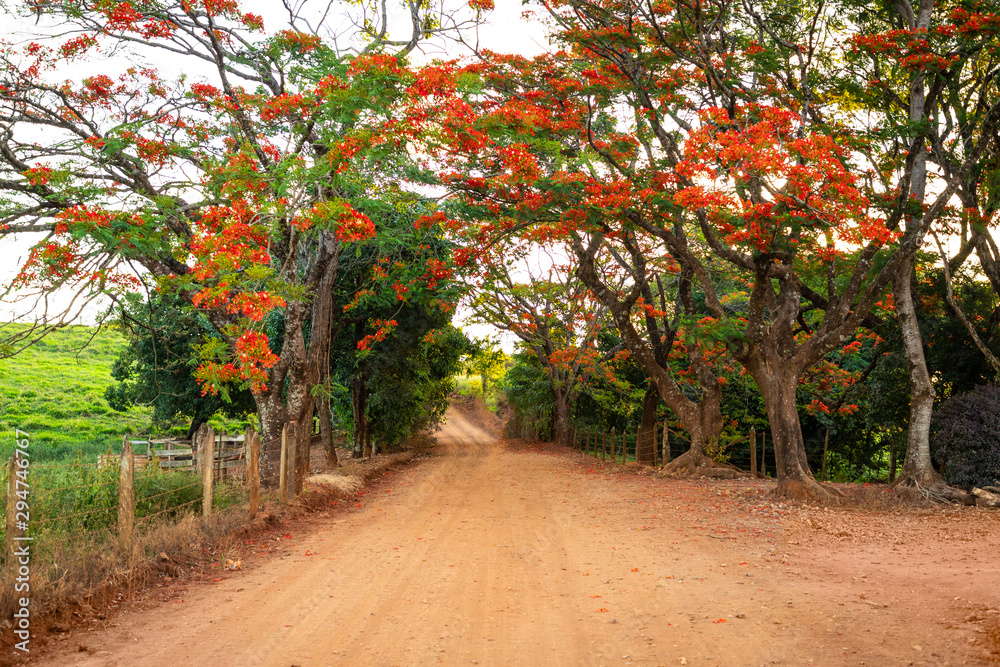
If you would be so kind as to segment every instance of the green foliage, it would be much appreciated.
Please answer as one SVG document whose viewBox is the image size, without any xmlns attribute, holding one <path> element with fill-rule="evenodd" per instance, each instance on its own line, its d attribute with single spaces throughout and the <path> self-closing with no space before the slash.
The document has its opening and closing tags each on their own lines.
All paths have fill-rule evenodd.
<svg viewBox="0 0 1000 667">
<path fill-rule="evenodd" d="M 547 421 L 551 416 L 553 409 L 552 389 L 548 375 L 534 356 L 525 352 L 517 352 L 512 357 L 513 363 L 504 376 L 502 386 L 507 401 L 523 421 Z"/>
<path fill-rule="evenodd" d="M 409 309 L 404 309 L 400 315 L 401 326 L 396 329 L 391 339 L 393 349 L 387 350 L 368 360 L 371 374 L 368 384 L 371 393 L 367 404 L 373 437 L 388 448 L 394 447 L 403 439 L 441 421 L 448 406 L 448 398 L 454 387 L 453 377 L 460 366 L 460 360 L 468 348 L 468 341 L 460 331 L 443 322 L 432 323 L 437 331 L 433 341 L 421 341 L 432 322 L 424 321 L 422 326 L 406 315 Z"/>
<path fill-rule="evenodd" d="M 498 381 L 502 377 L 507 356 L 500 346 L 499 341 L 487 336 L 473 339 L 470 352 L 466 356 L 464 365 L 467 373 L 479 375 L 482 393 L 484 400 L 488 394 L 489 382 Z"/>
<path fill-rule="evenodd" d="M 249 389 L 222 386 L 218 395 L 203 395 L 202 387 L 193 376 L 200 358 L 196 351 L 213 342 L 220 342 L 218 334 L 204 316 L 175 296 L 156 296 L 148 303 L 138 294 L 131 294 L 121 301 L 116 313 L 116 326 L 127 335 L 128 342 L 113 365 L 111 375 L 118 382 L 106 388 L 105 397 L 113 410 L 124 411 L 135 405 L 147 405 L 153 408 L 152 417 L 155 427 L 162 431 L 169 428 L 177 417 L 185 416 L 191 421 L 188 438 L 198 426 L 220 411 L 229 418 L 244 418 L 256 409 Z"/>
</svg>

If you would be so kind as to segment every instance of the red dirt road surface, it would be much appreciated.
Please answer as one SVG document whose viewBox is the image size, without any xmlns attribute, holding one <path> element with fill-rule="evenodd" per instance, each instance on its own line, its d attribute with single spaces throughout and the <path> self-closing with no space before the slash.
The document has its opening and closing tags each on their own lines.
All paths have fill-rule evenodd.
<svg viewBox="0 0 1000 667">
<path fill-rule="evenodd" d="M 214 583 L 192 586 L 173 600 L 120 615 L 95 632 L 75 632 L 49 650 L 36 664 L 96 666 L 319 665 L 752 665 L 976 665 L 997 662 L 1000 589 L 997 515 L 982 511 L 898 510 L 891 514 L 783 505 L 764 499 L 768 483 L 742 480 L 722 482 L 665 480 L 624 470 L 562 448 L 506 445 L 455 408 L 437 438 L 439 455 L 365 491 L 350 508 L 316 515 L 305 528 L 292 524 L 282 553 Z"/>
</svg>

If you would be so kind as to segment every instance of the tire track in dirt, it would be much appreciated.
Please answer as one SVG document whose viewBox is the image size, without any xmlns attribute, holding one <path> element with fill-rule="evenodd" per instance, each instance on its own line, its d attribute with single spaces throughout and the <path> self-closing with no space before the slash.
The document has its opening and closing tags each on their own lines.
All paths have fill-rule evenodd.
<svg viewBox="0 0 1000 667">
<path fill-rule="evenodd" d="M 214 584 L 189 588 L 183 600 L 120 616 L 116 627 L 71 637 L 38 664 L 94 666 L 279 665 L 595 665 L 622 664 L 759 665 L 763 664 L 868 665 L 922 664 L 910 646 L 921 641 L 932 665 L 957 660 L 929 625 L 906 627 L 906 609 L 871 615 L 864 609 L 844 614 L 846 597 L 836 597 L 834 572 L 810 582 L 794 577 L 780 553 L 780 518 L 754 514 L 727 499 L 715 499 L 715 487 L 629 475 L 608 477 L 612 469 L 562 449 L 510 450 L 456 409 L 450 411 L 447 426 L 436 436 L 443 454 L 368 491 L 350 511 L 326 514 L 313 531 L 289 542 L 285 554 Z M 871 634 L 891 625 L 893 634 Z"/>
</svg>

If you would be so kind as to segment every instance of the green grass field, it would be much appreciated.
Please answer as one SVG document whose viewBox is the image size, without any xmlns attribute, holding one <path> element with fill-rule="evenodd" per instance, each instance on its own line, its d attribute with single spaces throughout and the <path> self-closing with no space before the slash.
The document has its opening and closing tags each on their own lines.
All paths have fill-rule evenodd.
<svg viewBox="0 0 1000 667">
<path fill-rule="evenodd" d="M 104 398 L 105 388 L 111 383 L 110 370 L 118 353 L 125 343 L 123 337 L 111 328 L 105 328 L 96 334 L 93 327 L 72 326 L 57 331 L 15 357 L 0 361 L 0 458 L 6 460 L 12 451 L 15 427 L 29 433 L 33 460 L 60 460 L 76 457 L 81 451 L 85 461 L 92 461 L 98 453 L 106 452 L 110 444 L 119 451 L 123 433 L 141 433 L 149 428 L 149 409 L 134 408 L 125 413 L 118 413 L 110 409 Z"/>
</svg>

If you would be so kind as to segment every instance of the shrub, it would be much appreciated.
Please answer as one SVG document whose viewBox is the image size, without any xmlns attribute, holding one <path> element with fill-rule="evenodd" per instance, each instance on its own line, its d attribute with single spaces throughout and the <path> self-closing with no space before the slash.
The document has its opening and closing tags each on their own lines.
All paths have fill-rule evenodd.
<svg viewBox="0 0 1000 667">
<path fill-rule="evenodd" d="M 963 486 L 984 486 L 994 484 L 1000 477 L 1000 387 L 993 385 L 976 387 L 972 392 L 954 397 L 943 403 L 935 413 L 932 438 L 937 462 L 942 466 L 942 473 L 951 484 Z"/>
</svg>

